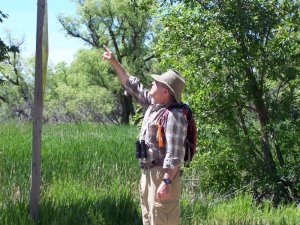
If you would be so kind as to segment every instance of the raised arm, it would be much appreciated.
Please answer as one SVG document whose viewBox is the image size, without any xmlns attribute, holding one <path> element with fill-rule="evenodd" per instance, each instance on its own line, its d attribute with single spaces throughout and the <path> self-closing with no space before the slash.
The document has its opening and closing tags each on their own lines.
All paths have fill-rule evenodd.
<svg viewBox="0 0 300 225">
<path fill-rule="evenodd" d="M 103 55 L 103 60 L 107 60 L 112 66 L 118 75 L 123 86 L 124 85 L 126 84 L 128 80 L 130 75 L 129 74 L 123 67 L 120 63 L 115 57 L 113 53 L 111 52 L 109 48 L 104 45 L 103 47 L 105 51 Z"/>
</svg>

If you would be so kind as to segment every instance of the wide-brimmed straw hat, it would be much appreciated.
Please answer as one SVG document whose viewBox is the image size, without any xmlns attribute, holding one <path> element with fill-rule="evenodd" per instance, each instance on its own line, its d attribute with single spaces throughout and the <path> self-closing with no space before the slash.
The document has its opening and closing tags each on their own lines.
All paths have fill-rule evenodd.
<svg viewBox="0 0 300 225">
<path fill-rule="evenodd" d="M 175 98 L 177 102 L 177 103 L 181 103 L 181 96 L 183 89 L 185 85 L 185 81 L 183 77 L 176 71 L 172 70 L 168 70 L 168 71 L 164 73 L 161 75 L 156 75 L 154 74 L 152 75 L 153 79 L 166 85 L 172 93 Z"/>
</svg>

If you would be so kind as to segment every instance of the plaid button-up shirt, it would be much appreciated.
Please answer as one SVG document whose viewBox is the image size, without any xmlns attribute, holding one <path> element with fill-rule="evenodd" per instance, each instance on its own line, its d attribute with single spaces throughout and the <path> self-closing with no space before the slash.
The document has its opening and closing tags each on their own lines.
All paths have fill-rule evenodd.
<svg viewBox="0 0 300 225">
<path fill-rule="evenodd" d="M 149 94 L 148 90 L 144 89 L 138 78 L 130 76 L 129 81 L 126 83 L 125 88 L 133 97 L 135 100 L 141 104 L 145 112 L 139 139 L 141 140 L 145 140 L 146 145 L 148 146 L 147 151 L 147 159 L 145 159 L 145 163 L 153 161 L 163 163 L 163 168 L 172 168 L 179 167 L 184 160 L 185 149 L 184 147 L 186 139 L 187 129 L 187 120 L 183 113 L 181 109 L 173 109 L 168 113 L 168 117 L 167 121 L 164 125 L 163 123 L 166 143 L 165 149 L 159 149 L 158 144 L 157 132 L 158 128 L 158 119 L 162 116 L 166 109 L 170 104 L 165 105 L 159 104 L 154 104 L 152 98 Z"/>
</svg>

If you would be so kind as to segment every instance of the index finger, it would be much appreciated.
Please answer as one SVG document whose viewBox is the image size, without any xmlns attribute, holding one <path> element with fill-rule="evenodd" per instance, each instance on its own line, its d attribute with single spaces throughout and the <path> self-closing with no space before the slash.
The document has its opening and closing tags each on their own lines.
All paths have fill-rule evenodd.
<svg viewBox="0 0 300 225">
<path fill-rule="evenodd" d="M 110 52 L 110 50 L 107 46 L 103 45 L 103 49 L 104 48 L 106 52 Z"/>
</svg>

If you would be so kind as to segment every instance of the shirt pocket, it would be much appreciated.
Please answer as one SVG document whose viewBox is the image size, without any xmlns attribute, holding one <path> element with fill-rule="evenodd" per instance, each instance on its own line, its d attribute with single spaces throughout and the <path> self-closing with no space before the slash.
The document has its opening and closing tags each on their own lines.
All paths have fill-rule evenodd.
<svg viewBox="0 0 300 225">
<path fill-rule="evenodd" d="M 155 124 L 149 124 L 148 126 L 147 137 L 149 144 L 150 145 L 155 145 L 152 147 L 157 147 L 156 146 L 158 141 L 157 140 L 157 136 L 158 126 Z M 150 147 L 151 147 L 153 146 L 149 146 Z"/>
</svg>

